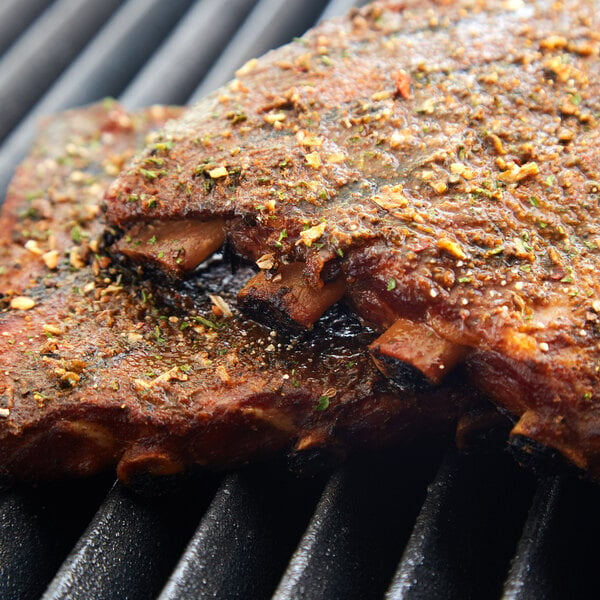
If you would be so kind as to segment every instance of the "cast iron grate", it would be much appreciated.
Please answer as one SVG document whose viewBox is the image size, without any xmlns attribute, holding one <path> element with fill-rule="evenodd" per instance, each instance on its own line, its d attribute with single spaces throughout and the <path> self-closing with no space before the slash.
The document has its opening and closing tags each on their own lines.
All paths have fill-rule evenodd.
<svg viewBox="0 0 600 600">
<path fill-rule="evenodd" d="M 509 600 L 600 597 L 596 574 L 600 489 L 568 475 L 536 477 L 520 469 L 500 449 L 472 456 L 430 446 L 404 449 L 351 462 L 336 471 L 308 480 L 297 480 L 275 465 L 257 467 L 225 475 L 191 478 L 175 493 L 157 498 L 141 498 L 104 476 L 87 481 L 17 488 L 0 494 L 0 599 L 181 599 L 185 598 L 372 599 L 503 598 Z M 38 116 L 115 95 L 130 109 L 154 103 L 184 104 L 225 82 L 241 63 L 301 33 L 323 16 L 340 14 L 356 3 L 351 0 L 102 0 L 2 0 L 0 18 L 0 196 L 30 144 Z"/>
</svg>

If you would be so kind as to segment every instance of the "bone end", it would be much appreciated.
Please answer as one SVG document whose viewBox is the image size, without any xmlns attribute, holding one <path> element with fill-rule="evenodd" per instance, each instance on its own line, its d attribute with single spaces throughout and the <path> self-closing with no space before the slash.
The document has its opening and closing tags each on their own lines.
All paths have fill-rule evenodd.
<svg viewBox="0 0 600 600">
<path fill-rule="evenodd" d="M 404 318 L 400 318 L 369 346 L 374 361 L 383 374 L 393 379 L 405 380 L 407 376 L 417 379 L 419 373 L 424 381 L 433 384 L 439 384 L 456 365 L 463 360 L 467 352 L 467 348 L 441 337 L 438 333 L 425 323 Z"/>
<path fill-rule="evenodd" d="M 224 221 L 220 219 L 207 220 L 195 219 L 188 219 L 164 222 L 154 221 L 134 225 L 116 245 L 114 249 L 134 263 L 159 269 L 170 276 L 178 278 L 191 271 L 218 250 L 225 241 Z"/>
<path fill-rule="evenodd" d="M 262 271 L 252 278 L 240 292 L 238 298 L 242 310 L 257 320 L 265 322 L 270 325 L 283 325 L 291 329 L 298 330 L 311 328 L 327 309 L 343 297 L 345 290 L 345 282 L 341 277 L 325 284 L 320 288 L 316 288 L 305 281 L 303 273 L 305 265 L 301 261 L 284 266 L 272 279 L 267 279 L 266 273 Z"/>
</svg>

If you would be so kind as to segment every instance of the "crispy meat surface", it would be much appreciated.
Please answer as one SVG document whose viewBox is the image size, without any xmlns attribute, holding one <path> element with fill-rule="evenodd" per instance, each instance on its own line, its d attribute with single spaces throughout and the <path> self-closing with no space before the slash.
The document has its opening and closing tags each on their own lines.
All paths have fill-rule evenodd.
<svg viewBox="0 0 600 600">
<path fill-rule="evenodd" d="M 379 1 L 340 20 L 322 24 L 301 39 L 244 66 L 230 84 L 214 93 L 165 129 L 156 144 L 145 151 L 108 190 L 108 221 L 122 232 L 141 223 L 158 228 L 167 221 L 224 219 L 223 232 L 229 246 L 264 272 L 243 294 L 247 306 L 268 305 L 303 326 L 312 327 L 316 319 L 295 320 L 296 298 L 307 285 L 317 291 L 335 280 L 344 284 L 344 298 L 365 323 L 379 330 L 383 337 L 371 345 L 376 359 L 388 375 L 397 371 L 390 362 L 405 362 L 436 382 L 456 364 L 467 365 L 472 382 L 519 419 L 513 432 L 560 451 L 575 464 L 600 478 L 600 284 L 598 279 L 600 244 L 600 125 L 600 15 L 596 0 Z M 298 289 L 272 289 L 290 264 L 304 265 Z M 409 321 L 416 323 L 414 336 L 405 335 Z M 415 353 L 415 344 L 429 350 Z"/>
<path fill-rule="evenodd" d="M 234 273 L 223 260 L 214 260 L 181 288 L 159 295 L 151 283 L 121 272 L 102 252 L 100 202 L 106 187 L 133 151 L 147 140 L 148 132 L 180 112 L 176 109 L 154 108 L 130 115 L 111 102 L 48 119 L 32 153 L 15 175 L 0 220 L 0 370 L 0 474 L 24 480 L 87 475 L 116 464 L 119 478 L 129 484 L 146 475 L 169 476 L 193 466 L 222 468 L 286 453 L 294 462 L 343 457 L 351 448 L 383 446 L 420 435 L 450 433 L 462 407 L 469 404 L 470 391 L 463 389 L 430 390 L 424 393 L 400 392 L 385 381 L 364 351 L 372 336 L 341 311 L 333 312 L 309 334 L 288 337 L 240 317 L 235 306 L 235 293 L 251 274 L 244 268 Z"/>
</svg>

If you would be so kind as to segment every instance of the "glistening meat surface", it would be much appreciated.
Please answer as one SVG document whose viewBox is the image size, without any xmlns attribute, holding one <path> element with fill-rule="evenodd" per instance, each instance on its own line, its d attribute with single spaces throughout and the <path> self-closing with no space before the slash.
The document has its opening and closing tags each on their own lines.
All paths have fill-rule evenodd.
<svg viewBox="0 0 600 600">
<path fill-rule="evenodd" d="M 194 466 L 222 468 L 274 456 L 286 455 L 300 463 L 342 458 L 352 448 L 375 447 L 451 431 L 460 412 L 472 397 L 467 389 L 434 390 L 421 394 L 397 393 L 376 370 L 364 349 L 371 337 L 340 311 L 329 314 L 327 325 L 306 336 L 289 338 L 240 317 L 235 308 L 235 293 L 247 276 L 243 268 L 233 275 L 230 266 L 215 260 L 183 288 L 158 297 L 152 284 L 124 274 L 102 252 L 100 203 L 108 183 L 150 132 L 180 111 L 157 107 L 130 115 L 111 102 L 47 119 L 44 132 L 14 178 L 0 217 L 0 475 L 24 480 L 87 475 L 116 464 L 120 479 L 130 484 L 147 475 L 168 476 Z"/>
<path fill-rule="evenodd" d="M 558 450 L 578 466 L 600 478 L 600 286 L 598 280 L 600 244 L 599 171 L 600 119 L 600 14 L 595 0 L 424 1 L 377 2 L 345 19 L 322 24 L 297 41 L 244 66 L 229 85 L 217 91 L 164 130 L 157 143 L 142 154 L 108 192 L 108 219 L 117 230 L 129 231 L 114 250 L 130 257 L 137 243 L 135 260 L 156 265 L 171 276 L 183 276 L 201 256 L 187 262 L 184 244 L 172 249 L 173 231 L 192 219 L 200 228 L 217 228 L 214 245 L 223 241 L 262 270 L 240 295 L 251 315 L 272 310 L 287 326 L 312 327 L 323 307 L 306 301 L 324 288 L 332 302 L 342 295 L 364 322 L 383 333 L 370 347 L 382 371 L 392 378 L 403 363 L 437 383 L 456 365 L 466 365 L 473 382 L 518 419 L 513 432 Z M 157 233 L 154 250 L 143 236 L 147 226 Z M 168 220 L 172 231 L 161 240 L 160 230 Z"/>
</svg>

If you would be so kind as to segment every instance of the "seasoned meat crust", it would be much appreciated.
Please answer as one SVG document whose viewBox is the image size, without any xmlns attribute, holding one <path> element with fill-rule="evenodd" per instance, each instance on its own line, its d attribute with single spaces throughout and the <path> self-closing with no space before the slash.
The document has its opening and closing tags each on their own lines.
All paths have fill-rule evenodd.
<svg viewBox="0 0 600 600">
<path fill-rule="evenodd" d="M 112 102 L 54 117 L 43 124 L 44 132 L 14 178 L 0 218 L 0 474 L 26 480 L 86 475 L 116 464 L 119 477 L 128 484 L 145 474 L 169 476 L 192 466 L 220 468 L 287 453 L 295 462 L 326 457 L 340 458 L 351 448 L 383 446 L 420 435 L 450 433 L 461 408 L 469 403 L 467 389 L 432 390 L 423 394 L 401 393 L 389 386 L 364 351 L 372 335 L 339 311 L 328 315 L 327 326 L 301 337 L 286 337 L 240 317 L 235 308 L 235 293 L 245 280 L 243 268 L 233 275 L 229 266 L 216 260 L 182 288 L 159 300 L 151 284 L 127 277 L 104 256 L 98 238 L 103 229 L 99 205 L 109 182 L 151 130 L 181 111 L 156 107 L 131 115 Z"/>
<path fill-rule="evenodd" d="M 117 230 L 130 232 L 113 250 L 132 259 L 154 264 L 172 276 L 184 276 L 195 260 L 185 261 L 188 250 L 181 246 L 169 261 L 160 261 L 142 236 L 146 226 L 159 233 L 167 220 L 173 230 L 192 219 L 198 228 L 222 227 L 213 241 L 225 240 L 237 253 L 257 263 L 261 273 L 241 292 L 241 302 L 255 315 L 272 308 L 287 323 L 311 328 L 320 311 L 303 311 L 304 300 L 324 288 L 334 302 L 337 288 L 363 321 L 383 333 L 370 349 L 385 374 L 394 376 L 390 362 L 407 362 L 435 383 L 456 365 L 467 365 L 472 382 L 519 419 L 513 432 L 560 451 L 575 464 L 600 478 L 600 284 L 598 278 L 600 243 L 600 127 L 600 13 L 596 0 L 379 1 L 340 20 L 322 24 L 301 39 L 244 66 L 230 84 L 214 93 L 164 130 L 157 145 L 147 149 L 111 187 L 107 197 L 107 219 Z M 129 245 L 141 245 L 134 257 Z"/>
</svg>

